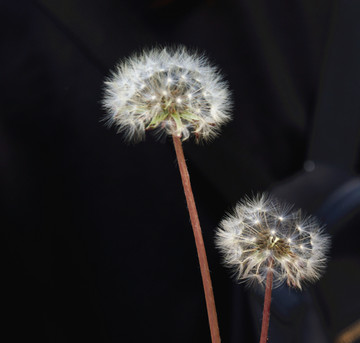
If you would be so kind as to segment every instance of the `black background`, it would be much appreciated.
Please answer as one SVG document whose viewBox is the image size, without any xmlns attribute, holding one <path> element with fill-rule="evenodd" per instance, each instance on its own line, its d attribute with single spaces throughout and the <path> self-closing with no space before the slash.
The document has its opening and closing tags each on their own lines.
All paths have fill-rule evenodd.
<svg viewBox="0 0 360 343">
<path fill-rule="evenodd" d="M 208 255 L 223 342 L 256 342 L 258 321 L 253 319 L 247 290 L 234 284 L 214 247 L 213 233 L 223 215 L 243 196 L 272 188 L 276 194 L 314 213 L 334 189 L 359 171 L 358 145 L 359 119 L 358 81 L 355 76 L 360 74 L 356 60 L 342 57 L 359 56 L 360 27 L 349 27 L 338 33 L 339 16 L 345 22 L 353 23 L 360 13 L 357 1 L 298 0 L 252 1 L 241 0 L 215 1 L 97 1 L 2 1 L 0 6 L 1 44 L 1 88 L 0 161 L 3 231 L 5 235 L 3 273 L 6 325 L 11 338 L 7 342 L 35 339 L 39 342 L 210 342 L 199 268 L 184 197 L 171 140 L 157 141 L 149 134 L 145 142 L 135 145 L 125 144 L 114 128 L 104 127 L 101 104 L 104 79 L 119 60 L 145 47 L 170 44 L 181 44 L 206 52 L 212 62 L 219 66 L 230 84 L 234 102 L 233 119 L 214 142 L 199 146 L 190 141 L 184 145 Z M 358 234 L 354 231 L 333 245 L 331 264 L 343 271 L 342 261 L 350 256 L 353 264 L 345 263 L 349 270 L 342 280 L 330 273 L 329 281 L 323 280 L 323 289 L 338 283 L 350 295 L 359 266 Z M 358 304 L 343 323 L 332 321 L 330 305 L 324 331 L 332 338 L 359 315 Z M 303 163 L 310 158 L 316 162 L 315 172 L 303 171 Z M 337 63 L 332 64 L 334 51 L 343 53 Z M 333 42 L 344 41 L 344 46 L 333 48 Z"/>
</svg>

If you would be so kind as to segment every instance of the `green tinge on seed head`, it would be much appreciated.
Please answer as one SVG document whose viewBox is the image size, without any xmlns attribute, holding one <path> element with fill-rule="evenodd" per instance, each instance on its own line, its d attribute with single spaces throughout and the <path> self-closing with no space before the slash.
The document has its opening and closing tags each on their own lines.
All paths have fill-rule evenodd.
<svg viewBox="0 0 360 343">
<path fill-rule="evenodd" d="M 158 114 L 152 118 L 150 123 L 146 127 L 146 129 L 154 129 L 159 127 L 165 122 L 169 122 L 173 124 L 174 128 L 174 132 L 181 134 L 185 127 L 190 124 L 194 127 L 196 127 L 201 118 L 197 115 L 187 112 L 180 113 L 178 112 L 172 112 L 168 110 L 164 110 L 164 111 Z"/>
</svg>

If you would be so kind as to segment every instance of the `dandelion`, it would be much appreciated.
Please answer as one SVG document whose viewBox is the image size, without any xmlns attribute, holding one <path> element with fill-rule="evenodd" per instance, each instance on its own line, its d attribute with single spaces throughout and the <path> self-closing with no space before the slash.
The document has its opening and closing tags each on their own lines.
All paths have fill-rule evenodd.
<svg viewBox="0 0 360 343">
<path fill-rule="evenodd" d="M 263 194 L 252 200 L 247 198 L 237 205 L 233 214 L 226 217 L 221 223 L 217 235 L 217 245 L 223 253 L 225 264 L 233 269 L 238 280 L 251 283 L 256 282 L 263 285 L 270 270 L 273 274 L 274 288 L 285 282 L 290 286 L 301 289 L 303 282 L 318 280 L 325 266 L 326 258 L 329 242 L 328 236 L 324 234 L 315 217 L 303 216 L 300 210 L 291 212 L 291 206 L 281 204 L 278 200 Z M 268 267 L 271 259 L 272 267 Z"/>
<path fill-rule="evenodd" d="M 230 104 L 228 87 L 216 67 L 211 66 L 206 58 L 197 54 L 190 54 L 183 46 L 176 49 L 153 49 L 138 55 L 134 55 L 120 64 L 110 78 L 105 82 L 105 97 L 103 104 L 108 113 L 108 121 L 118 127 L 119 131 L 124 133 L 126 140 L 136 142 L 144 139 L 146 131 L 153 130 L 158 133 L 172 136 L 196 244 L 203 283 L 211 334 L 212 342 L 220 343 L 220 337 L 214 298 L 208 264 L 201 229 L 181 142 L 193 136 L 196 142 L 209 140 L 218 134 L 222 125 L 230 120 Z"/>
<path fill-rule="evenodd" d="M 230 97 L 227 85 L 216 67 L 210 65 L 208 60 L 202 55 L 188 53 L 184 46 L 176 49 L 153 49 L 138 55 L 134 55 L 118 65 L 110 78 L 106 80 L 104 106 L 108 113 L 108 119 L 110 123 L 116 125 L 125 136 L 128 141 L 140 141 L 144 139 L 146 130 L 154 130 L 159 133 L 178 136 L 183 140 L 187 139 L 193 134 L 196 141 L 206 141 L 214 137 L 219 133 L 220 127 L 230 119 Z"/>
<path fill-rule="evenodd" d="M 267 326 L 269 321 L 271 294 L 272 287 L 277 287 L 285 282 L 292 287 L 301 289 L 304 282 L 313 282 L 319 279 L 325 267 L 327 254 L 329 247 L 329 236 L 325 234 L 316 219 L 310 216 L 304 216 L 300 210 L 292 212 L 292 206 L 280 203 L 277 199 L 263 194 L 253 199 L 246 198 L 237 205 L 233 213 L 228 215 L 221 223 L 216 238 L 216 244 L 223 254 L 226 265 L 232 268 L 238 281 L 263 285 L 266 283 L 263 318 L 262 338 L 261 342 L 265 342 L 267 335 Z"/>
</svg>

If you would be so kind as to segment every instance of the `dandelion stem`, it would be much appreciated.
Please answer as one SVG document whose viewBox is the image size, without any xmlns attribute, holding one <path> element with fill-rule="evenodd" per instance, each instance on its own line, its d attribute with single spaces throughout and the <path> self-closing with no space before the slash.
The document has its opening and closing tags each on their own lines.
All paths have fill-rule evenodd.
<svg viewBox="0 0 360 343">
<path fill-rule="evenodd" d="M 180 137 L 173 135 L 173 141 L 175 149 L 185 195 L 189 213 L 194 235 L 197 251 L 200 267 L 204 290 L 207 309 L 212 342 L 217 343 L 221 342 L 218 323 L 214 297 L 208 264 L 204 243 L 199 220 L 195 202 L 191 186 L 190 179 L 183 151 Z"/>
<path fill-rule="evenodd" d="M 262 325 L 261 332 L 260 343 L 266 343 L 268 334 L 269 323 L 270 317 L 271 291 L 272 292 L 273 273 L 271 269 L 273 262 L 273 261 L 270 257 L 269 264 L 269 269 L 267 274 L 265 294 L 263 312 Z"/>
</svg>

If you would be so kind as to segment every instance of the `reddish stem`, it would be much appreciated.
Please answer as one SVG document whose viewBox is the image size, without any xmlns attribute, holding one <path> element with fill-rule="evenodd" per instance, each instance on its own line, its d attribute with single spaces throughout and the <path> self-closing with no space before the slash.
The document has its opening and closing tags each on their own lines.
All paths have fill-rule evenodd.
<svg viewBox="0 0 360 343">
<path fill-rule="evenodd" d="M 217 343 L 221 342 L 217 317 L 214 297 L 208 264 L 204 243 L 199 220 L 195 202 L 191 186 L 190 179 L 182 147 L 181 139 L 173 134 L 173 141 L 175 149 L 185 195 L 188 209 L 193 230 L 196 246 L 200 267 L 204 290 L 207 309 L 212 342 Z"/>
<path fill-rule="evenodd" d="M 270 317 L 270 313 L 271 295 L 272 289 L 273 273 L 271 269 L 273 262 L 271 258 L 269 261 L 269 269 L 266 280 L 266 285 L 264 302 L 263 315 L 261 332 L 260 343 L 266 343 L 268 334 L 269 322 Z"/>
</svg>

